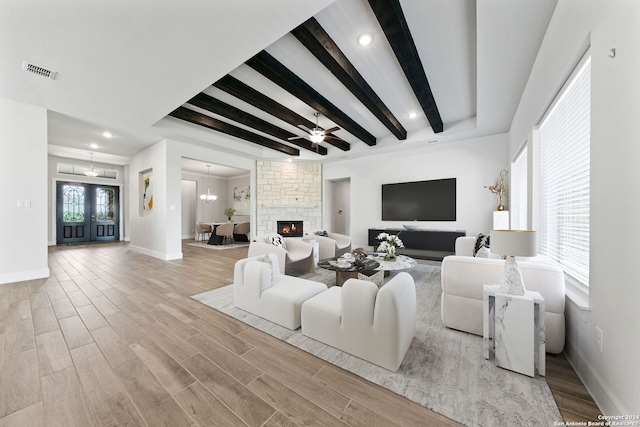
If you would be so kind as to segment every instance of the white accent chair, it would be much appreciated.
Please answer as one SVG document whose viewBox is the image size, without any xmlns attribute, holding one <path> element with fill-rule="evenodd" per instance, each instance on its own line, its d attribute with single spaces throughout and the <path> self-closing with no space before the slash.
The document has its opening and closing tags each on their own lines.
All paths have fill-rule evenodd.
<svg viewBox="0 0 640 427">
<path fill-rule="evenodd" d="M 416 293 L 414 280 L 407 272 L 401 272 L 379 289 L 373 282 L 355 279 L 348 279 L 342 287 L 334 287 L 307 300 L 302 306 L 302 334 L 394 372 L 398 370 L 415 335 L 416 311 Z"/>
<path fill-rule="evenodd" d="M 441 284 L 442 288 L 441 305 L 441 313 L 444 326 L 482 336 L 483 332 L 483 295 L 484 285 L 497 284 L 502 283 L 504 272 L 504 259 L 473 258 L 476 237 L 469 236 L 457 238 L 455 246 L 456 255 L 444 257 L 441 267 Z M 546 352 L 556 354 L 562 352 L 565 344 L 565 283 L 563 270 L 540 257 L 518 259 L 518 264 L 522 274 L 525 288 L 530 291 L 540 292 L 545 301 L 545 320 Z"/>
<path fill-rule="evenodd" d="M 351 237 L 341 234 L 328 232 L 326 236 L 315 235 L 318 230 L 304 232 L 306 237 L 315 239 L 319 244 L 319 259 L 322 259 L 338 257 L 347 252 L 351 252 Z"/>
<path fill-rule="evenodd" d="M 313 245 L 304 241 L 300 238 L 282 238 L 285 243 L 285 249 L 269 243 L 268 237 L 281 236 L 276 233 L 266 233 L 254 237 L 250 243 L 248 252 L 248 256 L 252 257 L 269 253 L 277 255 L 278 263 L 281 275 L 285 273 L 285 267 L 307 272 L 315 272 L 315 264 L 313 253 Z"/>
<path fill-rule="evenodd" d="M 280 274 L 278 266 L 278 257 L 274 254 L 267 255 L 271 260 L 272 266 L 265 262 L 258 261 L 265 256 L 251 257 L 237 261 L 234 270 L 234 305 L 239 308 L 289 329 L 294 330 L 301 326 L 301 307 L 304 301 L 317 294 L 327 290 L 327 285 L 318 282 Z"/>
</svg>

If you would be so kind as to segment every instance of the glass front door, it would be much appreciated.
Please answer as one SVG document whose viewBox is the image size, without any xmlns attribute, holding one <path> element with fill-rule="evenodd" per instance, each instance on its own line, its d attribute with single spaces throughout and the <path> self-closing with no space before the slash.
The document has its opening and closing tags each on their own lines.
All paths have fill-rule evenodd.
<svg viewBox="0 0 640 427">
<path fill-rule="evenodd" d="M 56 236 L 57 244 L 97 241 L 112 241 L 119 240 L 119 187 L 77 183 L 67 183 L 59 182 L 57 186 L 57 227 Z"/>
</svg>

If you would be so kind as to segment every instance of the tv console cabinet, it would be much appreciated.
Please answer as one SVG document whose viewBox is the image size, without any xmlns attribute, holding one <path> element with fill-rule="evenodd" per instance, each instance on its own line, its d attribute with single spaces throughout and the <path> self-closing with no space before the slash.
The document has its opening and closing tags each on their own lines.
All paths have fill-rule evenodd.
<svg viewBox="0 0 640 427">
<path fill-rule="evenodd" d="M 374 228 L 368 230 L 368 244 L 375 249 L 381 242 L 375 239 L 380 233 L 385 232 L 389 234 L 396 234 L 400 233 L 400 237 L 405 247 L 397 249 L 397 253 L 415 258 L 441 261 L 445 256 L 455 254 L 455 242 L 458 237 L 466 236 L 466 230 L 431 230 L 421 229 L 409 230 L 402 228 Z"/>
</svg>

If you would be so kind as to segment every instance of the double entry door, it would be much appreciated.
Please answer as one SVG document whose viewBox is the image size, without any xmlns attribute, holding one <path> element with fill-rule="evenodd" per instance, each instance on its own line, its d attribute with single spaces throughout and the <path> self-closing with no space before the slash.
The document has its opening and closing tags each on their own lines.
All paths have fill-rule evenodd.
<svg viewBox="0 0 640 427">
<path fill-rule="evenodd" d="M 119 188 L 111 186 L 77 183 L 58 182 L 56 202 L 57 244 L 97 241 L 119 241 Z"/>
</svg>

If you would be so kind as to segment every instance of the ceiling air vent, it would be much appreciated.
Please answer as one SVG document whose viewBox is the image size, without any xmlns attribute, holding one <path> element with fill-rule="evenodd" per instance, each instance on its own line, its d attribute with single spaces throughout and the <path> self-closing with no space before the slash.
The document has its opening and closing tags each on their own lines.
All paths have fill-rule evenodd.
<svg viewBox="0 0 640 427">
<path fill-rule="evenodd" d="M 56 72 L 52 71 L 36 65 L 23 61 L 23 65 L 22 67 L 23 71 L 32 73 L 51 79 L 55 79 Z"/>
</svg>

